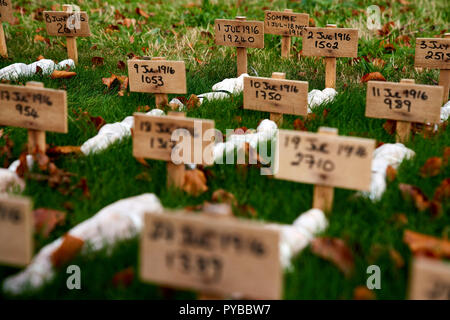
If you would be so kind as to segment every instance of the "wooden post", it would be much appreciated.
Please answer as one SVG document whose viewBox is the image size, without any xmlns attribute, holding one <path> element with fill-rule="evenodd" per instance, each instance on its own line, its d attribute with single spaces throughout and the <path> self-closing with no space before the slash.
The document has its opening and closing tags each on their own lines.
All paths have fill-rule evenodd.
<svg viewBox="0 0 450 320">
<path fill-rule="evenodd" d="M 245 47 L 237 47 L 237 74 L 238 78 L 241 74 L 247 73 L 247 48 Z M 246 16 L 238 16 L 237 15 L 236 20 L 244 21 L 246 20 Z"/>
<path fill-rule="evenodd" d="M 288 58 L 290 57 L 291 45 L 291 36 L 287 36 L 283 35 L 282 37 L 281 50 L 281 56 L 284 58 Z M 285 9 L 284 12 L 288 12 L 291 13 L 294 11 L 290 9 Z"/>
<path fill-rule="evenodd" d="M 279 127 L 282 125 L 283 121 L 283 114 L 281 113 L 270 113 L 270 120 L 274 121 L 277 125 Z M 273 72 L 272 74 L 272 78 L 277 79 L 284 79 L 286 78 L 286 74 L 285 73 Z"/>
<path fill-rule="evenodd" d="M 66 37 L 67 42 L 67 46 L 68 58 L 73 60 L 77 65 L 78 61 L 78 55 L 76 37 Z M 65 4 L 67 5 L 63 5 L 63 9 L 65 12 L 72 13 L 73 9 L 72 5 L 71 5 Z"/>
<path fill-rule="evenodd" d="M 440 69 L 439 84 L 439 85 L 444 87 L 443 102 L 443 106 L 448 100 L 449 95 L 450 79 L 450 69 L 442 69 L 441 71 Z M 450 39 L 450 33 L 445 33 L 444 38 L 448 39 L 449 37 Z"/>
<path fill-rule="evenodd" d="M 46 151 L 46 132 L 37 130 L 28 129 L 28 154 L 39 153 L 45 153 Z M 31 81 L 26 83 L 27 88 L 28 87 L 34 87 L 43 88 L 44 86 L 45 85 L 41 82 L 35 82 Z"/>
<path fill-rule="evenodd" d="M 333 203 L 334 195 L 334 188 L 332 187 L 318 185 L 314 185 L 313 194 L 313 208 L 317 208 L 320 209 L 326 213 L 331 212 Z M 324 127 L 320 127 L 318 133 L 326 135 L 334 135 L 334 136 L 338 135 L 338 130 L 335 128 Z"/>
<path fill-rule="evenodd" d="M 172 186 L 176 188 L 180 189 L 184 186 L 185 168 L 185 164 L 175 164 L 168 160 L 167 165 L 167 185 L 168 187 Z M 168 112 L 169 117 L 170 116 L 181 117 L 185 117 L 185 113 L 183 112 L 172 112 Z"/>
<path fill-rule="evenodd" d="M 334 57 L 325 57 L 325 88 L 331 88 L 335 89 L 336 87 L 336 58 Z M 335 28 L 338 27 L 334 24 L 327 24 L 326 27 L 329 28 Z"/>
<path fill-rule="evenodd" d="M 408 141 L 410 137 L 411 127 L 411 122 L 403 121 L 397 121 L 396 124 L 396 141 L 402 143 L 404 143 Z M 407 83 L 414 84 L 416 80 L 410 79 L 403 79 L 399 82 L 402 83 Z"/>
<path fill-rule="evenodd" d="M 4 58 L 8 58 L 7 47 L 6 43 L 6 39 L 3 27 L 3 23 L 1 21 L 0 23 L 0 55 Z"/>
<path fill-rule="evenodd" d="M 168 94 L 162 93 L 155 93 L 155 103 L 158 108 L 164 107 L 168 105 Z M 163 61 L 166 59 L 163 57 L 153 57 L 152 60 Z"/>
</svg>

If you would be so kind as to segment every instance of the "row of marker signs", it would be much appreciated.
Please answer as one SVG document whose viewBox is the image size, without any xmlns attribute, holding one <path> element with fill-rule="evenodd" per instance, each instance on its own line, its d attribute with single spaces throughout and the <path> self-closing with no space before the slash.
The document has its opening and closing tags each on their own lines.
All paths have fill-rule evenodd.
<svg viewBox="0 0 450 320">
<path fill-rule="evenodd" d="M 192 216 L 184 211 L 164 215 L 148 213 L 145 217 L 145 228 L 142 233 L 140 259 L 142 279 L 168 286 L 194 289 L 202 292 L 226 295 L 239 292 L 243 297 L 277 299 L 282 297 L 282 271 L 279 261 L 279 234 L 260 223 L 228 219 L 219 219 L 208 215 Z M 370 187 L 372 154 L 375 146 L 375 140 L 338 136 L 335 128 L 321 128 L 318 133 L 283 130 L 278 131 L 275 164 L 275 178 L 314 184 L 314 207 L 329 211 L 333 201 L 333 187 L 367 191 Z M 0 125 L 21 127 L 29 130 L 29 140 L 38 135 L 40 139 L 28 142 L 45 152 L 45 131 L 68 133 L 66 91 L 42 88 L 42 84 L 30 82 L 25 86 L 0 85 Z M 173 144 L 171 137 L 173 130 L 182 128 L 193 134 L 193 158 L 183 159 L 184 163 L 211 165 L 213 137 L 207 139 L 195 133 L 200 123 L 202 132 L 215 127 L 213 120 L 187 118 L 181 113 L 172 113 L 164 118 L 136 113 L 133 141 L 133 156 L 166 161 L 168 169 L 168 184 L 181 187 L 180 176 L 184 174 L 184 164 L 174 165 L 171 159 Z M 439 123 L 444 88 L 440 86 L 418 85 L 409 80 L 400 83 L 369 81 L 367 89 L 366 117 L 398 120 L 400 140 L 407 139 L 406 129 L 411 122 Z M 244 108 L 271 113 L 279 119 L 282 114 L 307 115 L 308 82 L 285 80 L 284 74 L 274 73 L 271 78 L 246 77 L 244 81 Z M 29 263 L 33 254 L 31 203 L 29 199 L 2 195 L 0 199 L 0 261 L 6 264 L 25 265 Z M 186 94 L 186 67 L 183 61 L 167 61 L 161 58 L 128 61 L 130 91 L 154 93 L 158 101 L 166 101 L 169 93 Z M 261 46 L 263 22 L 245 22 L 241 20 L 216 20 L 216 41 L 220 44 L 247 46 Z M 449 288 L 450 268 L 444 263 L 419 259 L 414 264 L 411 298 L 429 298 L 434 286 L 443 283 Z M 327 57 L 356 56 L 357 32 L 346 29 L 335 29 L 307 28 L 306 40 L 311 31 L 313 39 L 336 42 L 336 48 L 321 48 L 321 42 L 307 50 Z M 273 28 L 289 28 L 285 36 L 298 36 L 303 31 L 297 31 L 294 17 L 288 22 L 275 18 L 277 13 L 271 12 L 266 30 Z M 424 50 L 416 50 L 416 64 L 450 70 L 449 58 L 438 63 L 426 59 Z M 450 39 L 418 39 L 418 46 L 436 46 L 438 42 L 446 58 L 449 54 Z M 70 29 L 63 26 L 61 32 L 71 31 L 66 36 L 75 36 Z M 0 19 L 8 17 L 2 5 Z M 431 296 L 436 298 L 445 297 L 443 293 Z M 207 155 L 196 159 L 194 154 Z M 82 24 L 88 21 L 85 13 Z"/>
</svg>

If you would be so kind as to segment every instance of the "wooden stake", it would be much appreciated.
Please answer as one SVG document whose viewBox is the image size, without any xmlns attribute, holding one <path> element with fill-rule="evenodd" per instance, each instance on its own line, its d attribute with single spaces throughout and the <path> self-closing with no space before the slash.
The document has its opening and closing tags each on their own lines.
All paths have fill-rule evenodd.
<svg viewBox="0 0 450 320">
<path fill-rule="evenodd" d="M 181 164 L 177 165 L 169 161 L 167 163 L 167 185 L 168 187 L 172 186 L 176 188 L 180 189 L 184 186 L 185 168 L 185 164 Z M 170 116 L 181 117 L 185 117 L 185 113 L 183 112 L 174 112 L 172 111 L 167 113 Z"/>
<path fill-rule="evenodd" d="M 243 47 L 237 47 L 237 74 L 238 78 L 241 74 L 247 73 L 247 48 Z M 236 20 L 245 21 L 247 17 L 243 16 L 238 16 L 237 15 Z"/>
<path fill-rule="evenodd" d="M 8 58 L 7 48 L 5 35 L 3 27 L 3 25 L 0 21 L 0 55 L 4 58 Z"/>
<path fill-rule="evenodd" d="M 313 196 L 313 208 L 317 208 L 320 209 L 326 213 L 331 212 L 333 203 L 334 195 L 334 188 L 332 187 L 318 185 L 314 185 Z M 338 131 L 336 128 L 320 127 L 318 133 L 326 135 L 334 135 L 334 136 L 338 135 Z"/>
<path fill-rule="evenodd" d="M 164 107 L 168 105 L 168 94 L 160 93 L 155 93 L 155 103 L 158 108 Z M 163 61 L 166 59 L 163 57 L 153 57 L 152 60 Z"/>
<path fill-rule="evenodd" d="M 327 88 L 331 88 L 335 89 L 336 87 L 336 58 L 334 57 L 326 57 L 325 60 L 325 87 Z M 329 28 L 335 28 L 338 27 L 334 24 L 327 24 L 326 27 Z"/>
<path fill-rule="evenodd" d="M 28 154 L 32 154 L 36 152 L 43 153 L 47 152 L 46 151 L 46 133 L 45 131 L 33 130 L 29 129 L 28 132 Z M 44 86 L 45 85 L 41 82 L 37 82 L 31 81 L 26 83 L 27 88 L 28 87 L 34 87 L 43 88 Z"/>
<path fill-rule="evenodd" d="M 78 61 L 78 55 L 76 37 L 66 37 L 67 42 L 67 46 L 68 58 L 73 60 L 77 65 Z M 72 13 L 73 9 L 72 5 L 71 5 L 65 4 L 67 5 L 63 5 L 63 9 L 65 12 Z"/>
<path fill-rule="evenodd" d="M 289 36 L 282 36 L 281 51 L 281 56 L 284 58 L 288 58 L 290 57 L 291 45 L 291 37 Z M 285 9 L 284 12 L 287 12 L 291 13 L 294 11 L 290 9 Z"/>
<path fill-rule="evenodd" d="M 411 127 L 411 122 L 403 121 L 397 121 L 396 124 L 396 141 L 402 143 L 404 143 L 408 141 L 410 137 Z M 402 83 L 407 83 L 414 84 L 416 80 L 410 79 L 403 79 L 399 82 Z"/>
<path fill-rule="evenodd" d="M 279 113 L 270 113 L 270 120 L 274 121 L 277 125 L 279 127 L 282 125 L 283 121 L 283 114 Z M 285 73 L 273 72 L 272 74 L 272 78 L 277 79 L 284 79 L 286 78 L 286 74 Z"/>
<path fill-rule="evenodd" d="M 443 105 L 447 102 L 449 97 L 450 77 L 450 69 L 442 69 L 441 71 L 440 69 L 439 84 L 439 85 L 444 87 L 443 101 Z M 444 38 L 450 38 L 450 33 L 446 33 L 444 36 Z"/>
</svg>

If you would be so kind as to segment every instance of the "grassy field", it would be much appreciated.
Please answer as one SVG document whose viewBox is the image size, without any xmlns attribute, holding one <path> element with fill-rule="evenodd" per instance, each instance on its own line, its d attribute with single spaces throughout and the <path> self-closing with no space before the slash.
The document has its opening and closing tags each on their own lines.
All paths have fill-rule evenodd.
<svg viewBox="0 0 450 320">
<path fill-rule="evenodd" d="M 317 131 L 319 126 L 337 127 L 341 135 L 352 135 L 373 138 L 379 142 L 392 143 L 396 139 L 383 128 L 384 120 L 364 118 L 366 85 L 359 81 L 367 72 L 380 71 L 389 82 L 412 77 L 417 83 L 437 84 L 439 70 L 414 70 L 414 37 L 433 37 L 447 30 L 450 12 L 445 0 L 376 1 L 383 8 L 382 25 L 391 21 L 395 22 L 388 35 L 381 35 L 367 29 L 365 11 L 372 1 L 336 1 L 326 0 L 280 1 L 244 0 L 238 8 L 235 1 L 127 1 L 111 0 L 107 2 L 93 0 L 73 2 L 89 13 L 92 37 L 78 39 L 79 63 L 75 71 L 78 75 L 70 79 L 53 79 L 40 75 L 14 82 L 20 84 L 30 80 L 41 81 L 49 88 L 60 88 L 68 91 L 69 134 L 46 134 L 49 146 L 79 145 L 96 134 L 96 128 L 84 118 L 80 119 L 73 111 L 87 111 L 90 115 L 103 117 L 107 123 L 119 121 L 135 112 L 139 106 L 154 106 L 154 98 L 151 94 L 131 93 L 119 97 L 117 89 L 107 90 L 101 79 L 112 74 L 127 75 L 127 71 L 118 67 L 118 61 L 127 61 L 127 55 L 158 56 L 186 61 L 188 95 L 210 92 L 213 84 L 223 79 L 236 76 L 235 49 L 215 46 L 213 38 L 214 20 L 244 15 L 253 20 L 264 20 L 264 10 L 290 8 L 297 12 L 309 13 L 317 27 L 335 22 L 339 27 L 356 27 L 360 29 L 358 60 L 343 58 L 337 61 L 337 99 L 314 110 L 316 116 L 303 119 L 309 131 Z M 356 196 L 354 191 L 336 189 L 333 211 L 329 213 L 329 228 L 323 235 L 344 239 L 354 254 L 356 272 L 348 279 L 331 263 L 315 256 L 308 248 L 293 260 L 293 269 L 286 272 L 284 299 L 352 299 L 354 288 L 367 283 L 366 267 L 372 264 L 380 265 L 382 273 L 382 289 L 374 291 L 378 299 L 405 299 L 411 254 L 402 239 L 405 228 L 442 238 L 450 229 L 450 203 L 443 203 L 442 214 L 435 216 L 427 210 L 419 212 L 411 201 L 404 201 L 398 187 L 399 182 L 416 185 L 430 198 L 443 179 L 450 176 L 450 166 L 443 167 L 439 175 L 424 179 L 418 172 L 428 158 L 442 155 L 444 148 L 450 145 L 450 130 L 442 130 L 431 138 L 418 132 L 406 145 L 416 152 L 416 157 L 402 163 L 395 180 L 389 183 L 382 200 L 375 202 Z M 65 224 L 54 230 L 48 238 L 36 237 L 36 253 L 43 246 L 57 238 L 107 205 L 120 199 L 148 192 L 156 193 L 165 207 L 178 208 L 199 204 L 211 198 L 212 191 L 222 188 L 233 193 L 240 204 L 253 207 L 258 214 L 249 218 L 290 224 L 301 213 L 311 208 L 313 186 L 272 179 L 261 175 L 258 168 L 252 167 L 242 170 L 233 165 L 214 165 L 208 183 L 209 191 L 198 197 L 166 188 L 166 163 L 150 160 L 147 168 L 132 157 L 130 137 L 93 156 L 71 155 L 59 157 L 56 162 L 58 167 L 86 178 L 91 196 L 87 199 L 80 188 L 70 195 L 64 195 L 43 182 L 28 179 L 25 194 L 33 199 L 35 208 L 44 207 L 68 212 Z M 41 290 L 7 298 L 127 299 L 192 298 L 194 293 L 169 291 L 141 282 L 136 275 L 130 285 L 115 287 L 111 279 L 119 271 L 132 266 L 137 274 L 138 238 L 116 246 L 111 257 L 102 251 L 81 256 L 71 263 L 80 265 L 82 272 L 82 290 L 69 291 L 66 287 L 67 275 L 63 267 L 55 279 Z M 57 61 L 66 59 L 65 39 L 47 36 L 40 8 L 50 9 L 55 1 L 15 1 L 20 24 L 5 27 L 10 58 L 0 60 L 0 68 L 15 62 L 32 63 L 40 56 Z M 310 89 L 324 89 L 324 68 L 322 60 L 298 55 L 301 49 L 301 39 L 293 39 L 293 56 L 289 61 L 280 57 L 280 36 L 265 35 L 265 49 L 249 49 L 249 71 L 251 75 L 270 76 L 272 72 L 285 72 L 287 78 L 308 81 Z M 205 102 L 201 107 L 187 111 L 187 116 L 214 119 L 218 130 L 242 127 L 255 128 L 268 114 L 242 109 L 242 94 L 222 101 Z M 26 129 L 4 127 L 14 143 L 12 161 L 26 149 Z M 0 267 L 0 281 L 20 270 L 12 268 Z M 396 250 L 406 263 L 398 267 L 390 254 L 391 249 Z M 282 128 L 293 129 L 294 116 L 286 116 Z M 120 25 L 121 16 L 136 20 L 135 26 Z M 92 57 L 104 57 L 104 66 L 93 66 Z M 37 34 L 49 39 L 48 43 L 34 40 Z M 138 7 L 150 15 L 147 19 L 136 12 Z M 408 219 L 402 223 L 395 222 L 402 213 Z M 386 50 L 385 43 L 393 43 L 394 50 Z M 406 43 L 399 41 L 399 36 L 408 36 Z"/>
</svg>

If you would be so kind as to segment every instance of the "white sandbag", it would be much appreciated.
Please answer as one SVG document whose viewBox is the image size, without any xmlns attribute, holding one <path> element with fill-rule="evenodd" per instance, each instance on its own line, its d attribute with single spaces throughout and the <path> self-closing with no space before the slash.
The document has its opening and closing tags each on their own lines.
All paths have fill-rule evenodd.
<svg viewBox="0 0 450 320">
<path fill-rule="evenodd" d="M 441 109 L 441 122 L 447 121 L 450 115 L 450 101 L 448 101 Z"/>
<path fill-rule="evenodd" d="M 139 234 L 143 227 L 143 218 L 145 213 L 149 212 L 162 213 L 163 209 L 158 198 L 154 194 L 146 193 L 138 196 L 120 200 L 104 208 L 91 218 L 79 224 L 69 231 L 70 235 L 82 239 L 85 243 L 84 250 L 88 249 L 98 250 L 117 242 L 132 238 Z M 51 255 L 61 244 L 63 240 L 59 238 L 41 249 L 33 259 L 28 267 L 18 274 L 10 277 L 5 280 L 3 284 L 3 291 L 15 294 L 19 294 L 25 290 L 28 286 L 32 289 L 38 288 L 54 277 L 55 272 L 51 260 Z"/>
<path fill-rule="evenodd" d="M 325 88 L 323 91 L 315 89 L 309 92 L 308 95 L 308 113 L 313 113 L 312 109 L 324 103 L 325 103 L 329 102 L 333 100 L 337 94 L 336 90 L 332 88 Z"/>
<path fill-rule="evenodd" d="M 51 74 L 54 70 L 59 70 L 69 68 L 74 68 L 75 64 L 73 60 L 69 59 L 61 61 L 60 63 L 56 64 L 50 59 L 42 59 L 28 65 L 21 63 L 15 63 L 8 66 L 4 68 L 0 69 L 0 79 L 9 80 L 14 80 L 20 77 L 29 77 L 37 73 L 38 69 L 41 69 L 43 74 L 47 75 Z"/>
<path fill-rule="evenodd" d="M 205 93 L 198 95 L 200 102 L 203 102 L 203 99 L 212 100 L 217 100 L 224 99 L 230 96 L 227 92 L 234 94 L 238 94 L 243 91 L 244 81 L 244 77 L 248 76 L 248 74 L 243 74 L 236 78 L 227 78 L 220 82 L 213 85 L 212 89 L 215 91 L 227 91 L 225 92 L 213 92 Z"/>
<path fill-rule="evenodd" d="M 19 177 L 15 172 L 8 169 L 0 168 L 0 193 L 5 193 L 15 191 L 22 192 L 25 188 L 25 184 L 24 180 Z"/>
</svg>

